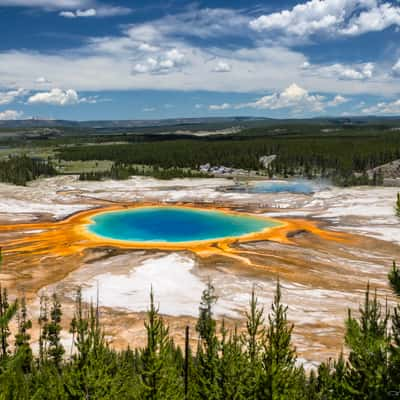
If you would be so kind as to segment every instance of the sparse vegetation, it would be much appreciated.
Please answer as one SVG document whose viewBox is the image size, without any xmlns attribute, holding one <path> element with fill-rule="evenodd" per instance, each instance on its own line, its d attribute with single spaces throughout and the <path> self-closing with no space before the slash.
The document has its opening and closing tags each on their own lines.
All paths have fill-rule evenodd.
<svg viewBox="0 0 400 400">
<path fill-rule="evenodd" d="M 264 310 L 259 306 L 254 292 L 251 298 L 245 331 L 239 334 L 237 330 L 228 331 L 223 323 L 219 330 L 213 316 L 213 307 L 217 299 L 211 282 L 203 292 L 196 329 L 199 337 L 196 352 L 188 346 L 188 335 L 184 349 L 176 345 L 170 336 L 168 327 L 159 313 L 152 293 L 145 323 L 147 340 L 142 349 L 115 351 L 107 344 L 101 324 L 98 305 L 86 305 L 79 290 L 76 297 L 75 314 L 69 329 L 73 336 L 73 352 L 67 355 L 60 336 L 62 311 L 56 295 L 50 299 L 42 298 L 39 318 L 40 328 L 39 355 L 34 355 L 29 344 L 31 324 L 24 300 L 10 303 L 6 289 L 0 290 L 0 398 L 6 400 L 45 399 L 211 399 L 219 400 L 240 399 L 310 399 L 314 400 L 363 399 L 389 399 L 400 395 L 400 305 L 391 313 L 389 309 L 381 306 L 376 295 L 367 288 L 364 304 L 360 308 L 359 317 L 355 318 L 350 312 L 346 322 L 345 342 L 348 350 L 347 361 L 342 355 L 335 361 L 330 360 L 308 373 L 298 363 L 296 352 L 292 344 L 292 326 L 287 319 L 287 307 L 282 304 L 280 284 L 278 283 L 267 325 L 264 319 Z M 10 324 L 17 315 L 17 329 L 13 343 Z M 394 263 L 391 275 L 398 279 L 398 271 Z"/>
</svg>

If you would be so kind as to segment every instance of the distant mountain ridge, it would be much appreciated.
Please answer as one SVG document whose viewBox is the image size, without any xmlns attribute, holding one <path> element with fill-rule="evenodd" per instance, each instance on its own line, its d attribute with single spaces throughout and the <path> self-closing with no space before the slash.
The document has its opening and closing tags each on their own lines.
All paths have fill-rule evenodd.
<svg viewBox="0 0 400 400">
<path fill-rule="evenodd" d="M 144 120 L 103 120 L 83 121 L 61 120 L 32 119 L 18 120 L 8 120 L 0 121 L 0 127 L 13 128 L 53 127 L 70 127 L 103 128 L 125 128 L 148 127 L 152 126 L 157 127 L 165 126 L 188 125 L 210 123 L 233 123 L 237 124 L 242 122 L 253 121 L 273 121 L 273 119 L 267 118 L 245 117 L 214 117 L 212 118 L 184 118 L 166 119 Z"/>
<path fill-rule="evenodd" d="M 217 124 L 228 124 L 239 125 L 243 123 L 259 122 L 275 124 L 308 123 L 313 124 L 317 123 L 346 124 L 378 123 L 388 121 L 400 123 L 400 116 L 387 117 L 377 116 L 328 117 L 289 119 L 280 119 L 257 117 L 239 117 L 215 117 L 193 118 L 179 118 L 146 120 L 103 120 L 83 121 L 42 119 L 10 120 L 0 121 L 0 128 L 43 128 L 47 127 L 80 128 L 105 129 L 110 128 L 130 128 L 153 127 L 183 126 L 188 125 Z"/>
</svg>

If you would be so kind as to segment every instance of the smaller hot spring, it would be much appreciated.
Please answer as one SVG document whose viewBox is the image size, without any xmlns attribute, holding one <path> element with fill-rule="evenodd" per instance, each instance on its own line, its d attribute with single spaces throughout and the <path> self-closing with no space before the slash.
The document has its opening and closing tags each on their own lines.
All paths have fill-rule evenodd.
<svg viewBox="0 0 400 400">
<path fill-rule="evenodd" d="M 318 186 L 308 181 L 265 181 L 252 184 L 248 189 L 248 193 L 280 193 L 284 192 L 298 194 L 311 194 L 319 190 Z"/>
</svg>

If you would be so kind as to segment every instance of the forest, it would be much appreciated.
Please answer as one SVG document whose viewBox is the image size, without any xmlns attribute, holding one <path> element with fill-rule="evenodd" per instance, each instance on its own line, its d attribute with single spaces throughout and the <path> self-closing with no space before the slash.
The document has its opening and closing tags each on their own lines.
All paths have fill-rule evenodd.
<svg viewBox="0 0 400 400">
<path fill-rule="evenodd" d="M 400 136 L 396 133 L 384 133 L 379 136 L 319 137 L 288 136 L 282 137 L 254 137 L 250 139 L 246 136 L 214 139 L 176 139 L 125 144 L 93 145 L 83 145 L 61 148 L 58 153 L 58 157 L 64 160 L 110 160 L 122 165 L 147 165 L 165 169 L 182 168 L 198 169 L 200 165 L 207 163 L 248 170 L 262 170 L 259 160 L 260 156 L 276 154 L 277 158 L 265 173 L 270 176 L 303 176 L 308 178 L 319 177 L 333 178 L 337 184 L 378 184 L 381 177 L 377 177 L 371 182 L 366 175 L 367 170 L 400 158 Z"/>
<path fill-rule="evenodd" d="M 38 351 L 34 353 L 30 344 L 32 321 L 29 316 L 25 299 L 10 301 L 6 289 L 0 290 L 0 400 L 50 399 L 196 399 L 213 400 L 248 399 L 314 399 L 318 400 L 359 399 L 391 399 L 400 397 L 400 302 L 393 311 L 378 302 L 376 293 L 367 286 L 364 303 L 360 306 L 358 318 L 349 313 L 345 325 L 344 341 L 347 353 L 320 365 L 318 370 L 305 371 L 298 359 L 292 343 L 293 325 L 287 320 L 287 307 L 283 304 L 279 280 L 270 312 L 266 318 L 254 292 L 250 298 L 245 331 L 228 331 L 223 323 L 218 327 L 213 315 L 213 307 L 217 300 L 213 286 L 210 281 L 202 295 L 196 327 L 197 347 L 189 346 L 187 327 L 185 344 L 183 348 L 175 344 L 169 333 L 168 327 L 159 313 L 152 292 L 145 322 L 146 342 L 143 348 L 115 351 L 108 345 L 101 323 L 101 311 L 97 304 L 85 304 L 79 289 L 76 295 L 75 315 L 70 324 L 74 351 L 67 355 L 61 339 L 62 308 L 56 292 L 50 298 L 42 297 L 39 317 L 40 335 Z M 388 277 L 395 293 L 400 297 L 400 272 L 394 262 Z M 14 319 L 17 323 L 17 331 L 12 336 L 10 325 Z"/>
<path fill-rule="evenodd" d="M 221 165 L 237 169 L 252 170 L 263 176 L 285 178 L 289 177 L 326 178 L 340 186 L 363 185 L 381 185 L 384 179 L 378 172 L 366 174 L 369 170 L 400 158 L 400 132 L 397 125 L 370 123 L 362 125 L 344 123 L 337 121 L 322 124 L 317 121 L 293 122 L 285 121 L 271 125 L 263 121 L 247 125 L 236 133 L 199 136 L 192 134 L 164 131 L 165 127 L 138 128 L 129 130 L 104 128 L 96 130 L 92 128 L 87 132 L 83 129 L 58 128 L 53 136 L 49 136 L 48 129 L 42 131 L 25 129 L 21 134 L 0 142 L 11 150 L 18 149 L 19 154 L 29 153 L 32 159 L 14 155 L 1 161 L 0 181 L 23 184 L 42 175 L 49 176 L 64 172 L 56 167 L 64 162 L 77 163 L 99 161 L 111 161 L 114 167 L 103 170 L 82 169 L 77 171 L 81 180 L 126 179 L 132 175 L 142 175 L 165 179 L 185 177 L 205 177 L 199 171 L 199 166 L 208 163 L 214 166 Z M 278 157 L 266 168 L 259 161 L 260 157 L 273 154 Z M 40 159 L 46 153 L 45 160 L 34 160 L 35 148 Z M 201 129 L 204 125 L 200 125 L 195 129 Z"/>
<path fill-rule="evenodd" d="M 52 164 L 47 161 L 34 159 L 26 156 L 20 156 L 16 157 L 12 157 L 5 160 L 0 160 L 0 182 L 12 183 L 16 185 L 24 186 L 29 182 L 41 176 L 53 176 L 57 174 L 57 171 L 53 168 Z"/>
</svg>

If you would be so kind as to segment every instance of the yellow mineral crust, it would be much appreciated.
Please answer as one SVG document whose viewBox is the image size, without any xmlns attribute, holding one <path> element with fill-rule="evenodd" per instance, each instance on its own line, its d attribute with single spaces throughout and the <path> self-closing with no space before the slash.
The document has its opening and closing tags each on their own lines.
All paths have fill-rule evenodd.
<svg viewBox="0 0 400 400">
<path fill-rule="evenodd" d="M 6 240 L 2 245 L 6 253 L 31 253 L 31 255 L 40 255 L 51 254 L 55 256 L 63 256 L 78 253 L 88 248 L 105 247 L 115 247 L 123 249 L 137 249 L 186 250 L 191 251 L 201 256 L 216 254 L 221 255 L 232 256 L 237 252 L 231 247 L 233 244 L 267 240 L 291 245 L 291 237 L 299 232 L 309 232 L 326 240 L 347 241 L 351 240 L 351 235 L 321 229 L 316 222 L 300 219 L 274 219 L 259 215 L 240 212 L 231 209 L 199 206 L 191 204 L 178 204 L 173 206 L 207 210 L 213 210 L 238 215 L 249 215 L 277 223 L 276 226 L 266 228 L 265 230 L 238 237 L 227 237 L 220 239 L 176 243 L 134 242 L 104 238 L 90 232 L 86 227 L 92 222 L 92 218 L 98 214 L 142 207 L 165 206 L 160 204 L 142 203 L 144 204 L 122 204 L 80 212 L 69 217 L 64 220 L 55 222 L 42 222 L 26 224 L 6 225 L 0 226 L 0 232 L 28 232 L 24 236 L 14 239 Z"/>
</svg>

